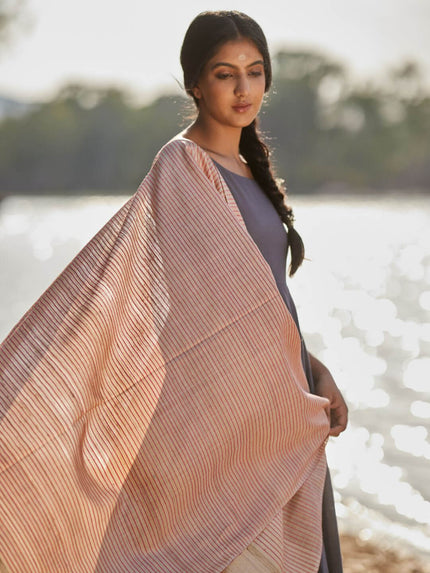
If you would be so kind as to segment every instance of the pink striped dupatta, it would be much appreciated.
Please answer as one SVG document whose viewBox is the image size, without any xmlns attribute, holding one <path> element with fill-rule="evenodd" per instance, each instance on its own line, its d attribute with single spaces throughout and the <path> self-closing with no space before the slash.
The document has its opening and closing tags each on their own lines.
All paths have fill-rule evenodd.
<svg viewBox="0 0 430 573">
<path fill-rule="evenodd" d="M 21 320 L 1 346 L 0 499 L 0 557 L 11 573 L 169 572 L 220 572 L 257 547 L 280 571 L 291 573 L 317 572 L 321 554 L 321 500 L 326 468 L 324 449 L 329 427 L 324 408 L 328 401 L 309 392 L 300 357 L 300 339 L 294 323 L 278 291 L 272 273 L 247 231 L 231 194 L 208 155 L 193 142 L 178 137 L 162 148 L 137 192 L 91 240 Z"/>
</svg>

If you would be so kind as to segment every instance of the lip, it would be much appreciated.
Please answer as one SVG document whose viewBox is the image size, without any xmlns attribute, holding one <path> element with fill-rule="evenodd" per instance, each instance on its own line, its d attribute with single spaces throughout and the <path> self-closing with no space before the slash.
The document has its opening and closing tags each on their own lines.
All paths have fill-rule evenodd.
<svg viewBox="0 0 430 573">
<path fill-rule="evenodd" d="M 235 111 L 239 113 L 244 113 L 250 109 L 252 107 L 250 103 L 240 103 L 242 104 L 237 104 L 232 106 Z"/>
</svg>

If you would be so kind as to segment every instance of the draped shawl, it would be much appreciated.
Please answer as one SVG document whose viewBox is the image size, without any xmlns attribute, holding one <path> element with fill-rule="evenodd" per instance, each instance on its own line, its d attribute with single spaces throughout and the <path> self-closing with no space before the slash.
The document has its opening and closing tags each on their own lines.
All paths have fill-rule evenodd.
<svg viewBox="0 0 430 573">
<path fill-rule="evenodd" d="M 230 191 L 205 151 L 186 139 L 176 138 L 163 147 L 136 193 L 91 240 L 19 322 L 1 346 L 0 499 L 0 557 L 12 573 L 89 572 L 220 572 L 254 540 L 290 573 L 317 572 L 321 554 L 321 500 L 326 468 L 324 448 L 330 426 L 324 409 L 328 400 L 310 394 L 301 362 L 299 333 L 278 291 L 272 272 L 248 233 Z"/>
</svg>

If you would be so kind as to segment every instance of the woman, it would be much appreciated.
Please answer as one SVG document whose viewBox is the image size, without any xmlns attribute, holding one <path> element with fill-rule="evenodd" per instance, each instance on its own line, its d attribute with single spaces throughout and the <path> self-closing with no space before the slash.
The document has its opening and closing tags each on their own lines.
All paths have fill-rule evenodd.
<svg viewBox="0 0 430 573">
<path fill-rule="evenodd" d="M 1 347 L 2 399 L 0 490 L 0 556 L 11 571 L 188 572 L 281 571 L 290 572 L 341 571 L 330 486 L 326 484 L 325 444 L 328 434 L 338 435 L 346 426 L 346 407 L 328 371 L 316 358 L 309 357 L 300 336 L 294 306 L 285 283 L 286 235 L 280 219 L 288 225 L 292 274 L 303 260 L 302 242 L 292 226 L 292 216 L 271 174 L 267 151 L 257 135 L 255 120 L 271 79 L 270 61 L 263 32 L 255 22 L 237 11 L 200 14 L 190 25 L 181 52 L 186 88 L 197 104 L 197 121 L 162 149 L 136 194 L 91 241 L 17 325 Z"/>
</svg>

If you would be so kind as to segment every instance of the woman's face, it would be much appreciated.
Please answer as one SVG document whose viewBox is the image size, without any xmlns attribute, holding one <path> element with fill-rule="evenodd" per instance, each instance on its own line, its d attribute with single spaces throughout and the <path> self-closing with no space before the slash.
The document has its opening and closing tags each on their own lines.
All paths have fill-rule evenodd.
<svg viewBox="0 0 430 573">
<path fill-rule="evenodd" d="M 193 89 L 193 94 L 198 100 L 198 107 L 199 119 L 210 125 L 240 128 L 247 126 L 255 119 L 261 106 L 265 90 L 265 78 L 263 57 L 253 42 L 247 39 L 241 39 L 225 43 L 206 64 L 196 86 Z"/>
</svg>

